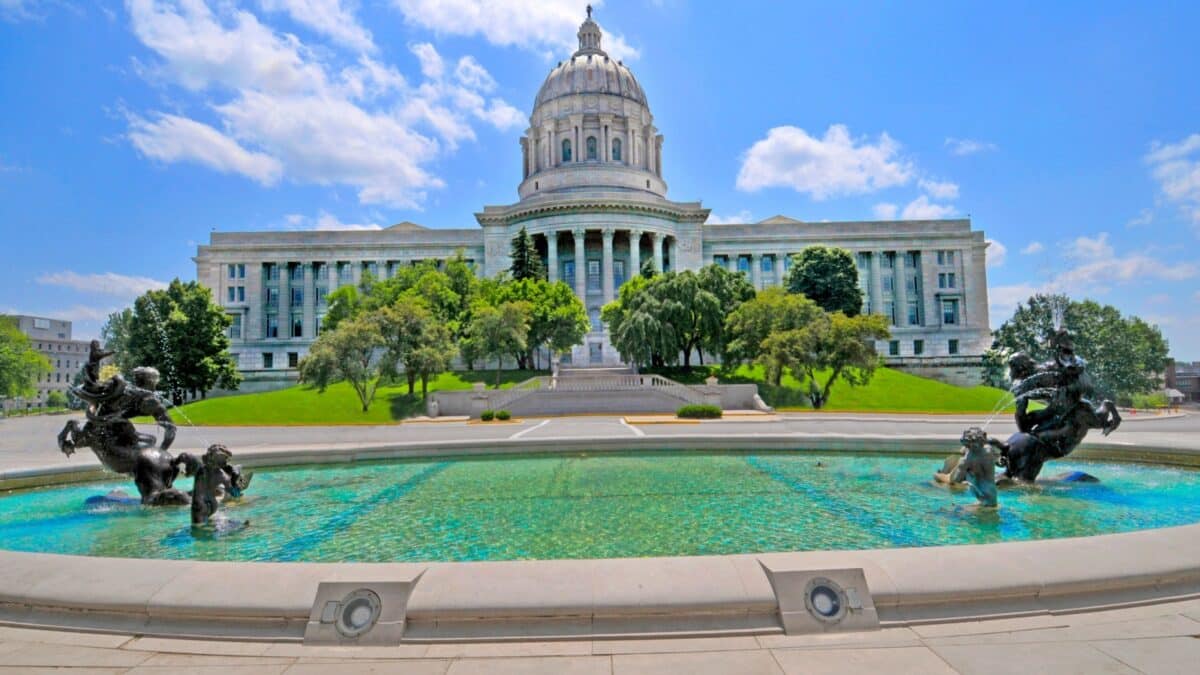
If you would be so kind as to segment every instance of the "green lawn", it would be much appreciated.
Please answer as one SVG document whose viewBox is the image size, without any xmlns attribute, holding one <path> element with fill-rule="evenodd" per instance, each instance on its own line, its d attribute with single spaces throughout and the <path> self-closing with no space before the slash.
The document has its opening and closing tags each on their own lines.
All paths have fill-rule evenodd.
<svg viewBox="0 0 1200 675">
<path fill-rule="evenodd" d="M 878 368 L 868 386 L 852 387 L 841 380 L 832 387 L 829 401 L 823 410 L 837 411 L 960 413 L 992 412 L 1004 402 L 1006 409 L 1011 410 L 1008 392 L 987 386 L 960 387 L 886 368 Z M 811 410 L 811 406 L 800 382 L 788 375 L 783 378 L 781 386 L 768 385 L 763 380 L 763 371 L 761 367 L 742 366 L 731 374 L 720 373 L 719 367 L 694 368 L 690 374 L 674 370 L 663 371 L 664 375 L 689 384 L 701 383 L 714 370 L 722 383 L 753 383 L 758 385 L 760 394 L 767 404 L 784 411 Z"/>
<path fill-rule="evenodd" d="M 407 386 L 381 387 L 369 411 L 361 412 L 356 395 L 346 383 L 337 383 L 321 394 L 311 387 L 299 386 L 272 392 L 230 396 L 191 403 L 171 412 L 177 423 L 203 425 L 288 425 L 385 424 L 424 414 L 425 406 L 418 389 L 414 397 L 407 396 Z M 851 387 L 842 381 L 834 385 L 827 411 L 843 411 L 961 413 L 982 413 L 992 411 L 1009 397 L 1006 391 L 982 386 L 967 388 L 954 386 L 881 367 L 867 387 Z M 718 374 L 722 383 L 756 383 L 765 402 L 781 410 L 811 410 L 799 382 L 786 376 L 781 387 L 763 383 L 761 369 L 743 366 L 730 375 Z M 495 372 L 470 371 L 444 374 L 430 383 L 430 390 L 463 390 L 482 380 L 491 388 Z M 679 381 L 692 384 L 702 383 L 710 372 L 710 367 L 698 367 L 687 373 L 671 370 L 664 373 Z M 502 374 L 502 387 L 506 388 L 535 375 L 545 375 L 545 371 L 507 371 Z"/>
<path fill-rule="evenodd" d="M 418 381 L 415 396 L 409 397 L 406 385 L 380 387 L 368 412 L 362 412 L 357 396 L 347 383 L 331 385 L 323 394 L 308 386 L 297 386 L 277 391 L 229 396 L 194 402 L 171 411 L 173 419 L 178 423 L 213 426 L 222 425 L 292 425 L 387 424 L 425 413 L 425 403 L 421 396 Z M 475 382 L 485 382 L 490 389 L 495 383 L 495 371 L 468 371 L 443 374 L 429 383 L 430 392 L 437 390 L 469 390 Z M 502 375 L 502 389 L 537 375 L 546 375 L 548 371 L 504 371 Z"/>
</svg>

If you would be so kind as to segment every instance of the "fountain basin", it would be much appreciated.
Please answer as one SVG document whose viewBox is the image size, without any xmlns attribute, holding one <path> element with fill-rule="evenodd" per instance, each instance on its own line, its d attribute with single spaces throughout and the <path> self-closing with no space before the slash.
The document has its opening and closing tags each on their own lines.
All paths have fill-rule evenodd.
<svg viewBox="0 0 1200 675">
<path fill-rule="evenodd" d="M 882 625 L 1091 609 L 1190 596 L 1200 591 L 1200 526 L 1188 525 L 1110 535 L 983 545 L 640 558 L 483 562 L 343 563 L 270 563 L 140 560 L 0 551 L 0 621 L 17 624 L 132 631 L 147 634 L 221 636 L 298 641 L 320 581 L 399 581 L 419 579 L 409 602 L 407 640 L 507 639 L 585 636 L 712 634 L 780 632 L 779 604 L 765 570 L 858 568 L 864 571 Z M 375 460 L 390 457 L 433 457 L 557 450 L 563 452 L 706 447 L 705 439 L 647 438 L 474 444 L 458 443 L 238 455 L 246 463 L 283 465 L 309 461 Z M 818 451 L 866 449 L 875 457 L 884 452 L 925 452 L 930 474 L 952 445 L 941 439 L 826 438 L 822 441 L 762 437 L 712 439 L 708 447 L 759 451 L 802 445 Z M 1159 459 L 1171 464 L 1191 461 L 1187 453 L 1082 448 L 1080 457 Z M 969 504 L 970 497 L 943 495 L 946 503 Z"/>
</svg>

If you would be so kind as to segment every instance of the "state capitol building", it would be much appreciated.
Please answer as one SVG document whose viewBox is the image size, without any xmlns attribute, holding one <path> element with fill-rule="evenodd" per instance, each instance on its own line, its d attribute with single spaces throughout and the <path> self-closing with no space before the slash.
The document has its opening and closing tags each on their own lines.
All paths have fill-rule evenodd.
<svg viewBox="0 0 1200 675">
<path fill-rule="evenodd" d="M 662 153 L 664 137 L 655 126 L 646 95 L 629 68 L 602 50 L 600 27 L 589 17 L 578 30 L 579 50 L 551 70 L 534 101 L 529 127 L 521 138 L 521 179 L 516 203 L 483 207 L 474 226 L 461 229 L 433 229 L 406 222 L 378 231 L 277 232 L 215 232 L 194 258 L 198 277 L 233 318 L 232 350 L 251 390 L 295 381 L 297 363 L 317 335 L 328 295 L 339 286 L 358 283 L 364 274 L 387 279 L 397 267 L 424 260 L 442 260 L 460 252 L 486 277 L 508 270 L 510 242 L 523 226 L 534 239 L 552 280 L 570 283 L 586 306 L 593 328 L 581 345 L 563 359 L 575 365 L 612 365 L 621 361 L 600 320 L 600 307 L 614 299 L 616 290 L 649 259 L 662 271 L 695 270 L 712 263 L 745 273 L 758 289 L 782 283 L 792 255 L 815 243 L 849 249 L 856 259 L 867 311 L 890 317 L 892 338 L 875 345 L 890 366 L 960 384 L 978 383 L 980 355 L 990 346 L 984 232 L 971 230 L 970 219 L 850 222 L 809 222 L 782 216 L 747 224 L 705 224 L 710 212 L 699 202 L 679 202 L 668 199 Z"/>
</svg>

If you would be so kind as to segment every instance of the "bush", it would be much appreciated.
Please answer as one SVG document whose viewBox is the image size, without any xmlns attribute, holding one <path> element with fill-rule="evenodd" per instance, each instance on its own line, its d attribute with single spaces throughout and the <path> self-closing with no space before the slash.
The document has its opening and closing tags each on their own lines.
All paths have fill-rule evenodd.
<svg viewBox="0 0 1200 675">
<path fill-rule="evenodd" d="M 1132 397 L 1132 407 L 1139 409 L 1155 409 L 1168 407 L 1169 401 L 1165 392 L 1155 392 L 1150 394 L 1134 394 Z"/>
<path fill-rule="evenodd" d="M 54 408 L 65 408 L 68 404 L 68 400 L 66 394 L 60 391 L 53 391 L 48 394 L 46 402 L 47 407 Z"/>
<path fill-rule="evenodd" d="M 511 415 L 510 411 L 504 410 L 499 410 L 495 412 L 495 417 L 497 420 L 504 421 L 511 419 Z"/>
<path fill-rule="evenodd" d="M 677 412 L 677 417 L 689 419 L 718 419 L 722 417 L 722 410 L 719 406 L 704 404 L 694 404 L 681 407 Z"/>
<path fill-rule="evenodd" d="M 489 422 L 493 420 L 495 413 L 493 410 L 488 409 L 481 412 L 480 419 L 484 422 Z"/>
</svg>

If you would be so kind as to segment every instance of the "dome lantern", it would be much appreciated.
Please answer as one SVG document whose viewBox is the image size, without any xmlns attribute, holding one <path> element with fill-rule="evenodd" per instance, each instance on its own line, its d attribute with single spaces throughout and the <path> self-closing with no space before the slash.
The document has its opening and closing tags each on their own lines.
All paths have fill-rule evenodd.
<svg viewBox="0 0 1200 675">
<path fill-rule="evenodd" d="M 575 55 L 596 54 L 606 55 L 601 46 L 602 33 L 599 26 L 591 19 L 592 9 L 591 5 L 587 5 L 587 17 L 581 25 L 577 35 L 579 42 L 579 48 Z"/>
</svg>

